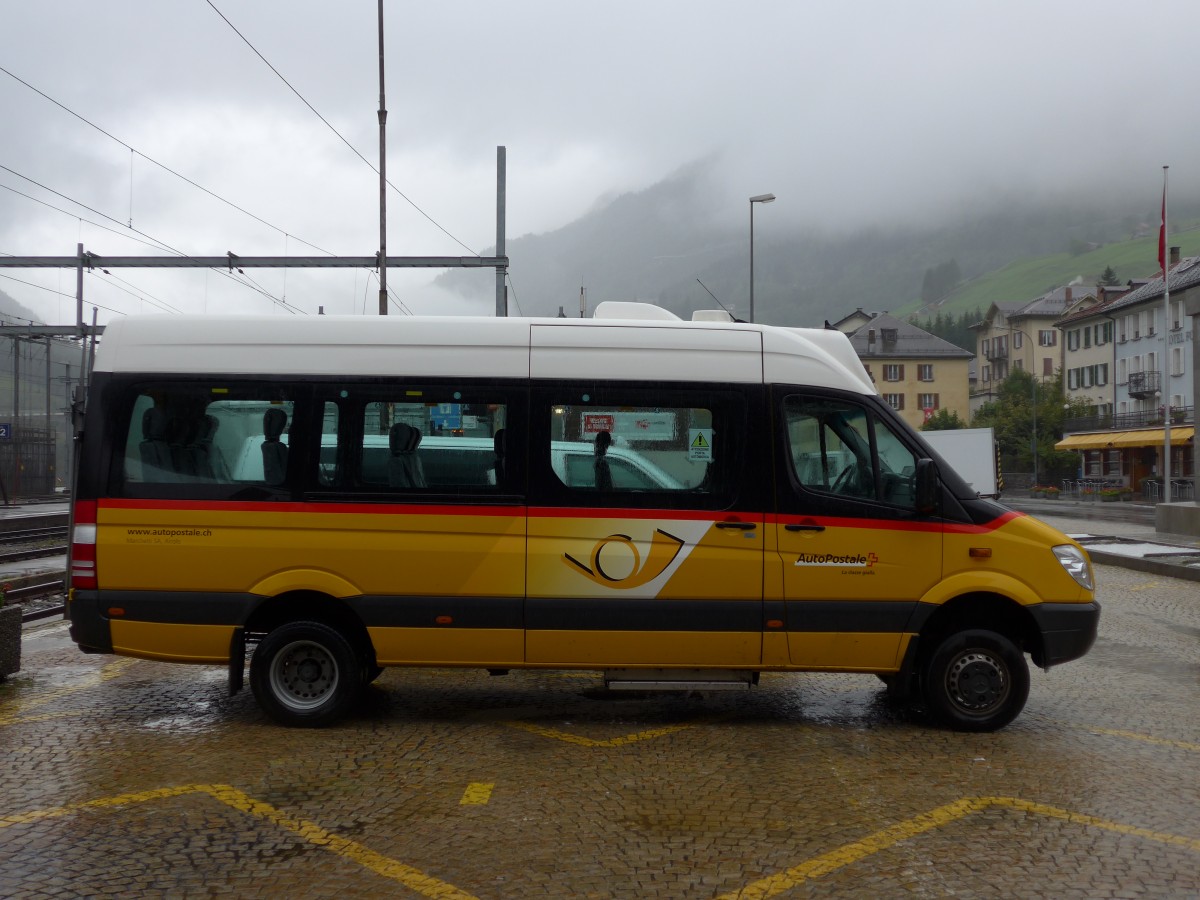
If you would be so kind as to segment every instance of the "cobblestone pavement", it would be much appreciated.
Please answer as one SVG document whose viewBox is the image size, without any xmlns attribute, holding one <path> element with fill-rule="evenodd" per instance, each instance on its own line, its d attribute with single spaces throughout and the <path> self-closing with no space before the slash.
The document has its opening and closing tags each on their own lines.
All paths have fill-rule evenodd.
<svg viewBox="0 0 1200 900">
<path fill-rule="evenodd" d="M 1033 677 L 1029 704 L 1016 722 L 996 734 L 961 734 L 928 727 L 920 713 L 892 708 L 873 676 L 770 675 L 750 694 L 605 696 L 592 674 L 518 672 L 496 679 L 477 671 L 388 670 L 368 693 L 360 711 L 341 725 L 315 732 L 270 725 L 247 692 L 228 697 L 223 670 L 79 654 L 58 622 L 27 631 L 22 672 L 0 686 L 0 895 L 11 897 L 141 896 L 526 898 L 893 897 L 1197 897 L 1200 893 L 1200 584 L 1100 565 L 1101 635 L 1089 657 Z"/>
</svg>

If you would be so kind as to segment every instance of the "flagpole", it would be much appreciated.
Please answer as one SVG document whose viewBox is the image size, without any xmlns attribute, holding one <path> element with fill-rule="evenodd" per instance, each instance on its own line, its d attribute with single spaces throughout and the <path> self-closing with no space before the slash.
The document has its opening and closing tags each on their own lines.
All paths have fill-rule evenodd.
<svg viewBox="0 0 1200 900">
<path fill-rule="evenodd" d="M 1159 254 L 1164 286 L 1163 356 L 1162 363 L 1164 395 L 1167 401 L 1163 404 L 1164 420 L 1164 458 L 1163 503 L 1171 503 L 1171 438 L 1170 381 L 1172 369 L 1169 362 L 1169 340 L 1171 317 L 1170 307 L 1169 272 L 1167 182 L 1169 166 L 1163 166 L 1164 181 L 1163 186 L 1162 220 L 1159 243 Z"/>
</svg>

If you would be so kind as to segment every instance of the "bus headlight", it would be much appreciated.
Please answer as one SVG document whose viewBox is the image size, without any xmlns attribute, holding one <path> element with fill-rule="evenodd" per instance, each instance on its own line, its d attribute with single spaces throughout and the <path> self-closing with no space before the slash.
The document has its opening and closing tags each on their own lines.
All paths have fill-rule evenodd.
<svg viewBox="0 0 1200 900">
<path fill-rule="evenodd" d="M 1067 573 L 1080 585 L 1090 591 L 1094 590 L 1094 583 L 1090 564 L 1084 552 L 1075 545 L 1066 544 L 1053 547 L 1052 551 Z"/>
</svg>

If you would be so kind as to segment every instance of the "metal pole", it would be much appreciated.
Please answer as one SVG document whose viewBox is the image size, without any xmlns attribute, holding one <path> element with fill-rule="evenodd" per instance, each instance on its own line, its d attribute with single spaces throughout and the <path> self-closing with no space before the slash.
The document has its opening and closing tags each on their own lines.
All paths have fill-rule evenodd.
<svg viewBox="0 0 1200 900">
<path fill-rule="evenodd" d="M 1171 417 L 1170 412 L 1171 400 L 1170 385 L 1171 369 L 1169 363 L 1170 296 L 1169 285 L 1169 247 L 1164 247 L 1162 266 L 1164 286 L 1164 318 L 1162 330 L 1163 340 L 1163 356 L 1161 365 L 1164 400 L 1162 405 L 1164 425 L 1163 503 L 1171 503 Z M 1164 180 L 1162 215 L 1163 240 L 1169 242 L 1168 234 L 1167 187 L 1168 166 L 1163 166 Z"/>
<path fill-rule="evenodd" d="M 749 301 L 749 322 L 753 323 L 755 321 L 754 302 L 754 200 L 750 199 L 750 278 Z"/>
<path fill-rule="evenodd" d="M 20 410 L 20 351 L 21 347 L 19 338 L 13 337 L 13 373 L 13 439 L 16 440 L 16 434 L 19 428 Z"/>
<path fill-rule="evenodd" d="M 772 203 L 776 198 L 772 192 L 753 196 L 749 198 L 750 206 L 750 285 L 749 322 L 755 322 L 754 301 L 754 204 L 759 203 Z"/>
<path fill-rule="evenodd" d="M 379 292 L 379 315 L 387 315 L 387 259 L 386 236 L 386 123 L 384 45 L 383 0 L 379 0 L 378 5 L 379 80 L 380 99 L 378 112 L 379 134 L 380 211 Z"/>
<path fill-rule="evenodd" d="M 497 146 L 497 202 L 496 225 L 496 256 L 502 258 L 505 254 L 506 183 L 506 146 Z M 496 317 L 507 317 L 506 277 L 507 267 L 498 265 L 496 269 Z"/>
<path fill-rule="evenodd" d="M 1037 380 L 1035 375 L 1031 371 L 1032 399 L 1032 441 L 1033 463 L 1033 479 L 1035 488 L 1038 484 L 1038 455 L 1037 432 Z M 1036 364 L 1036 349 L 1034 352 L 1034 360 Z"/>
<path fill-rule="evenodd" d="M 14 496 L 21 496 L 21 464 L 22 452 L 21 441 L 24 434 L 20 424 L 20 361 L 21 343 L 19 338 L 14 338 L 14 411 L 11 438 L 14 448 L 12 478 L 11 482 L 13 489 Z"/>
<path fill-rule="evenodd" d="M 77 292 L 76 296 L 77 306 L 77 316 L 76 325 L 78 334 L 83 334 L 83 274 L 84 252 L 82 243 L 77 243 Z"/>
</svg>

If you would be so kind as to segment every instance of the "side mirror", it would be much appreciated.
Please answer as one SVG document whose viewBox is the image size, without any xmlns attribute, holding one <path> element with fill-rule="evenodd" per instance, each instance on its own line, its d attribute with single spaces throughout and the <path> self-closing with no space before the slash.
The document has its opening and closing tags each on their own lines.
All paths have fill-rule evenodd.
<svg viewBox="0 0 1200 900">
<path fill-rule="evenodd" d="M 930 515 L 936 512 L 939 506 L 938 501 L 940 494 L 940 480 L 937 465 L 932 459 L 925 458 L 917 461 L 914 478 L 915 508 L 918 513 L 924 515 Z"/>
</svg>

